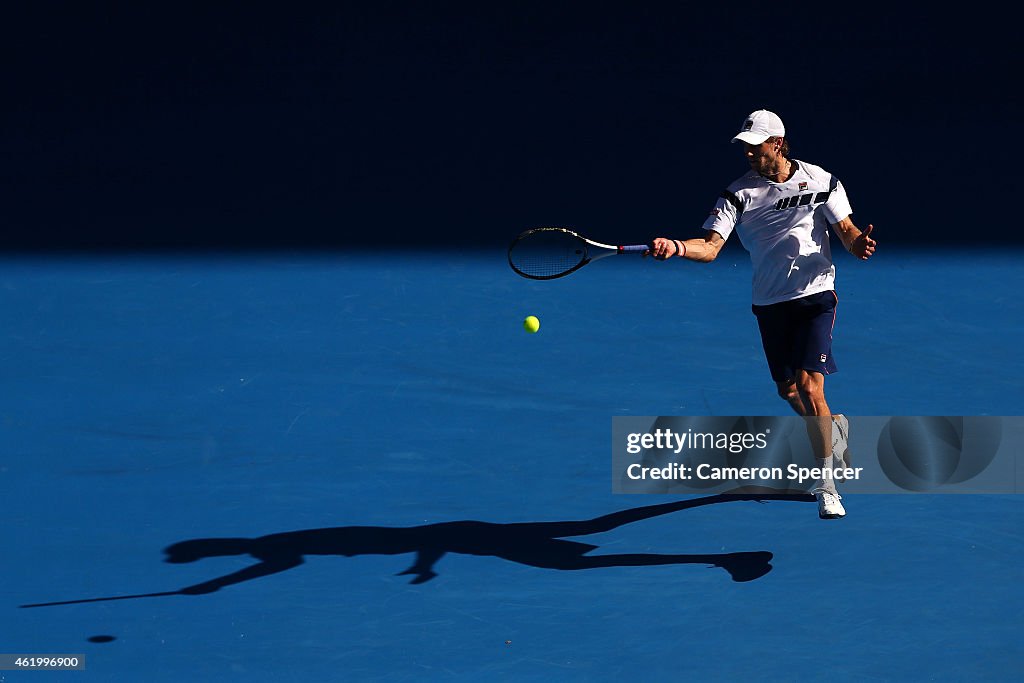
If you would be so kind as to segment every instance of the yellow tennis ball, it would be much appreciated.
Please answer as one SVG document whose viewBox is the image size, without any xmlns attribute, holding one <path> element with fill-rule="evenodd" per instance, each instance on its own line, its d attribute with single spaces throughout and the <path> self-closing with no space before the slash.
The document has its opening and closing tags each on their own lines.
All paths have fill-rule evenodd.
<svg viewBox="0 0 1024 683">
<path fill-rule="evenodd" d="M 523 322 L 523 326 L 526 331 L 530 333 L 535 333 L 539 330 L 540 324 L 540 320 L 536 317 L 531 315 L 525 318 Z"/>
</svg>

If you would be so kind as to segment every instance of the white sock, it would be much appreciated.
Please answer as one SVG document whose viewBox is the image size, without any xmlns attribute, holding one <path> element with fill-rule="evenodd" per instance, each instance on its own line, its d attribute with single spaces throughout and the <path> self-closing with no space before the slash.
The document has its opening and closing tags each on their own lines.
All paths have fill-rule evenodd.
<svg viewBox="0 0 1024 683">
<path fill-rule="evenodd" d="M 840 414 L 833 414 L 832 418 L 833 424 L 832 423 L 833 436 L 832 441 L 838 448 L 842 448 L 848 435 L 844 434 L 840 424 L 840 419 L 844 417 Z M 844 453 L 840 452 L 832 452 L 836 459 L 836 467 L 842 467 L 846 465 Z M 841 437 L 837 440 L 835 433 L 837 429 Z"/>
<path fill-rule="evenodd" d="M 816 481 L 813 490 L 826 490 L 835 493 L 836 491 L 834 480 L 832 475 L 833 467 L 833 457 L 830 455 L 823 459 L 816 459 L 816 467 L 826 470 L 826 476 Z"/>
</svg>

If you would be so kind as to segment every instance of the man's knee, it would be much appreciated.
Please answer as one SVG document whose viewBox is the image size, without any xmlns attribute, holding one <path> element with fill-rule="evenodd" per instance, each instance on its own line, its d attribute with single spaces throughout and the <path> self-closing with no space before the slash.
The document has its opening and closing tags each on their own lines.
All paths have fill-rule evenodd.
<svg viewBox="0 0 1024 683">
<path fill-rule="evenodd" d="M 824 398 L 824 376 L 818 373 L 806 372 L 800 372 L 795 381 L 795 389 L 802 398 L 809 399 L 819 399 Z"/>
</svg>

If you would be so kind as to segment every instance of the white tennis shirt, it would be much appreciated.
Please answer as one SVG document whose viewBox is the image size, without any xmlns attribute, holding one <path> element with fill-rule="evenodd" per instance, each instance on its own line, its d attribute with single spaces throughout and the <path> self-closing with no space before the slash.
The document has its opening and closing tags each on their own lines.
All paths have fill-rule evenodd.
<svg viewBox="0 0 1024 683">
<path fill-rule="evenodd" d="M 834 289 L 835 270 L 831 258 L 829 227 L 850 215 L 852 210 L 844 188 L 834 176 L 821 168 L 803 161 L 793 160 L 793 174 L 783 183 L 772 182 L 753 171 L 733 182 L 717 201 L 703 227 L 717 232 L 726 240 L 735 229 L 744 248 L 750 253 L 753 266 L 752 300 L 755 305 L 768 305 Z"/>
</svg>

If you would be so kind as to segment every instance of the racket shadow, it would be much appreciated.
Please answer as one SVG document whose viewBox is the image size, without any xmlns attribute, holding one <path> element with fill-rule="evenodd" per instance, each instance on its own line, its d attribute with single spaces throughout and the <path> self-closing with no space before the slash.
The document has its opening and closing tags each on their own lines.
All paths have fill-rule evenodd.
<svg viewBox="0 0 1024 683">
<path fill-rule="evenodd" d="M 652 566 L 678 564 L 700 564 L 725 570 L 734 582 L 754 581 L 771 571 L 771 551 L 698 554 L 589 554 L 600 546 L 565 538 L 593 535 L 655 517 L 704 506 L 743 501 L 765 502 L 770 500 L 813 501 L 813 496 L 798 494 L 766 494 L 747 493 L 715 495 L 629 509 L 587 520 L 542 522 L 500 523 L 466 520 L 407 527 L 349 526 L 288 531 L 255 538 L 203 538 L 180 541 L 165 548 L 166 563 L 188 563 L 211 557 L 249 555 L 259 562 L 238 571 L 174 591 L 21 605 L 28 608 L 175 595 L 199 595 L 299 567 L 309 556 L 340 556 L 416 554 L 412 565 L 397 575 L 411 575 L 413 584 L 426 583 L 437 576 L 436 564 L 448 553 L 495 557 L 538 568 L 567 571 L 620 566 Z"/>
</svg>

